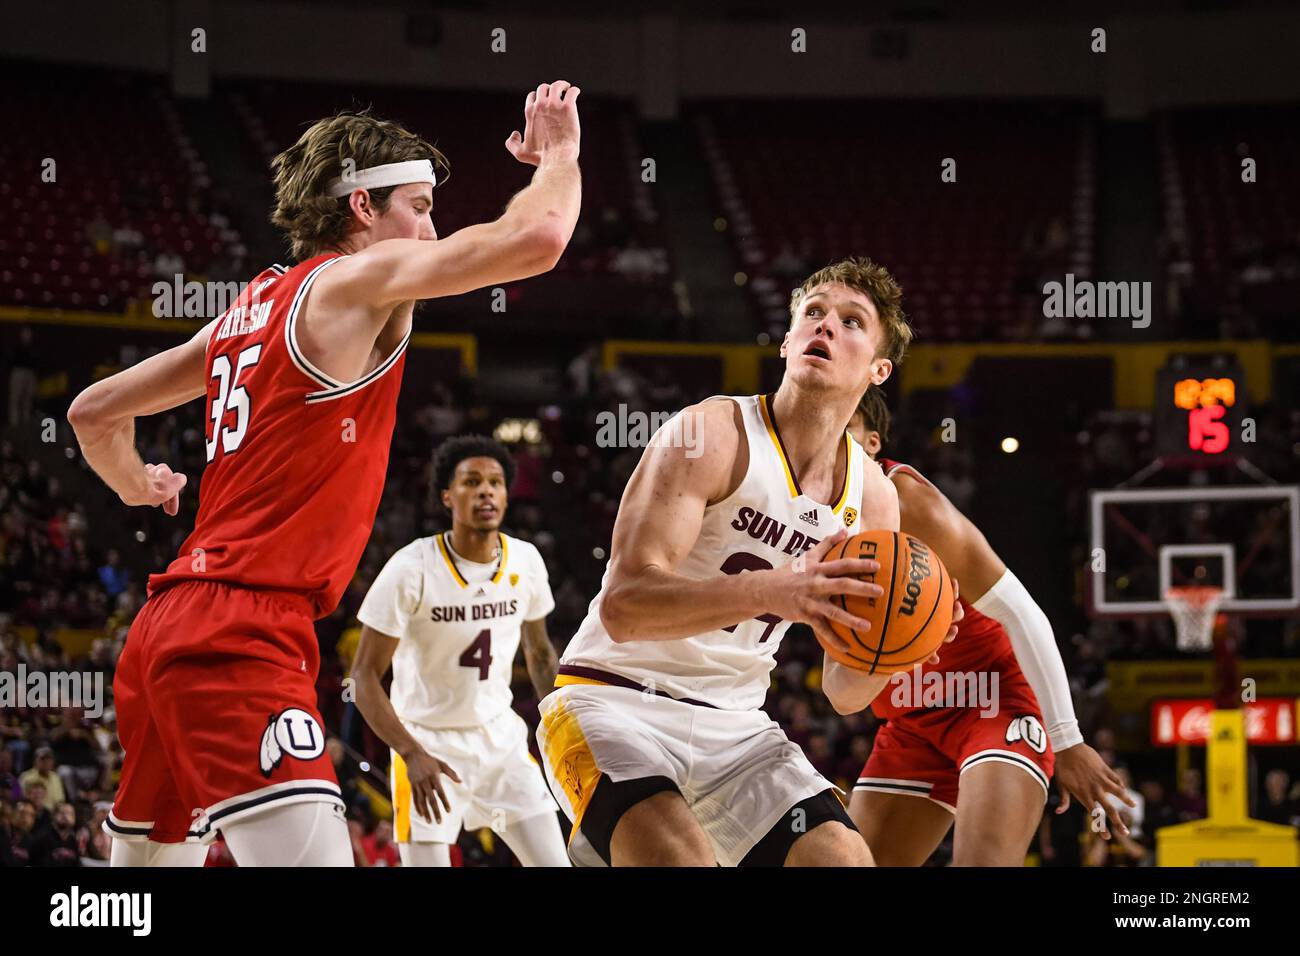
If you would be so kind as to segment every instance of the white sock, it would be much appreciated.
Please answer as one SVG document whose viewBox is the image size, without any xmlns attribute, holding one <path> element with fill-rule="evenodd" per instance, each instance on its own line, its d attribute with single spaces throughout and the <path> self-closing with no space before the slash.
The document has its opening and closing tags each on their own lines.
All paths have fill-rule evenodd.
<svg viewBox="0 0 1300 956">
<path fill-rule="evenodd" d="M 427 842 L 398 843 L 401 860 L 404 867 L 451 867 L 451 862 L 448 844 Z"/>
<path fill-rule="evenodd" d="M 110 867 L 203 867 L 209 848 L 199 843 L 186 843 L 166 844 L 149 841 L 132 841 L 113 839 L 110 853 Z"/>
<path fill-rule="evenodd" d="M 238 866 L 341 867 L 355 866 L 347 825 L 337 804 L 318 801 L 277 806 L 219 827 Z"/>
<path fill-rule="evenodd" d="M 553 813 L 544 813 L 508 825 L 501 834 L 502 839 L 525 867 L 572 867 L 566 848 L 557 815 Z"/>
</svg>

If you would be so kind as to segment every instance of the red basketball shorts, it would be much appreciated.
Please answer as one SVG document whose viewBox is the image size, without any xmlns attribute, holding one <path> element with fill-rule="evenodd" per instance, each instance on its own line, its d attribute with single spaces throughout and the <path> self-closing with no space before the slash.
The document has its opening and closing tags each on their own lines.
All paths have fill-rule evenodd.
<svg viewBox="0 0 1300 956">
<path fill-rule="evenodd" d="M 961 775 L 971 767 L 992 761 L 1022 769 L 1042 786 L 1045 800 L 1054 765 L 1054 756 L 1044 728 L 1037 700 L 1014 659 L 983 671 L 988 691 L 981 706 L 965 694 L 965 705 L 912 710 L 890 720 L 877 733 L 873 747 L 854 789 L 925 797 L 955 813 Z"/>
<path fill-rule="evenodd" d="M 328 801 L 343 805 L 315 700 L 319 653 L 309 602 L 297 594 L 205 582 L 182 582 L 152 595 L 133 623 L 114 677 L 114 701 L 124 761 L 120 785 L 106 828 L 114 837 L 168 843 L 211 840 L 222 826 L 271 807 L 300 802 Z"/>
</svg>

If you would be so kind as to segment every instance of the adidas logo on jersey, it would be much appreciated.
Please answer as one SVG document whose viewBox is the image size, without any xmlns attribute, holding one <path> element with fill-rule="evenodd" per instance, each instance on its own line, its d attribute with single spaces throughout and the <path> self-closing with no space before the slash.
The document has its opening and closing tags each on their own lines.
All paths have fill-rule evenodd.
<svg viewBox="0 0 1300 956">
<path fill-rule="evenodd" d="M 486 590 L 483 586 L 479 586 L 476 592 L 475 597 L 479 597 L 486 594 Z"/>
<path fill-rule="evenodd" d="M 800 519 L 814 527 L 818 527 L 817 509 L 813 509 L 798 516 Z"/>
</svg>

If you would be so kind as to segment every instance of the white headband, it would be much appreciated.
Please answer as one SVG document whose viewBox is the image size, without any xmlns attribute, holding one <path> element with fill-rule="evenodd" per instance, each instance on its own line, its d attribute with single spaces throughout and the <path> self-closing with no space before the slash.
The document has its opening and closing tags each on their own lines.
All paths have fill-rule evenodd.
<svg viewBox="0 0 1300 956">
<path fill-rule="evenodd" d="M 436 187 L 437 182 L 431 159 L 423 159 L 387 164 L 356 171 L 347 177 L 334 179 L 327 188 L 327 195 L 333 198 L 343 197 L 358 189 L 372 189 L 414 183 L 428 183 Z"/>
</svg>

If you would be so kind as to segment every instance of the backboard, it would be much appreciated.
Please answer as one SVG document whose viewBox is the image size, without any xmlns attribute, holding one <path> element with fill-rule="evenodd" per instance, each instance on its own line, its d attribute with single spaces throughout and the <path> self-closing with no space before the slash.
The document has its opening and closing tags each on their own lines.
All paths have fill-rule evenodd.
<svg viewBox="0 0 1300 956">
<path fill-rule="evenodd" d="M 1259 616 L 1286 616 L 1300 611 L 1300 487 L 1278 485 L 1116 489 L 1090 492 L 1090 553 L 1086 589 L 1089 613 L 1104 616 L 1169 613 L 1168 588 L 1195 585 L 1219 587 L 1224 590 L 1220 611 Z"/>
</svg>

